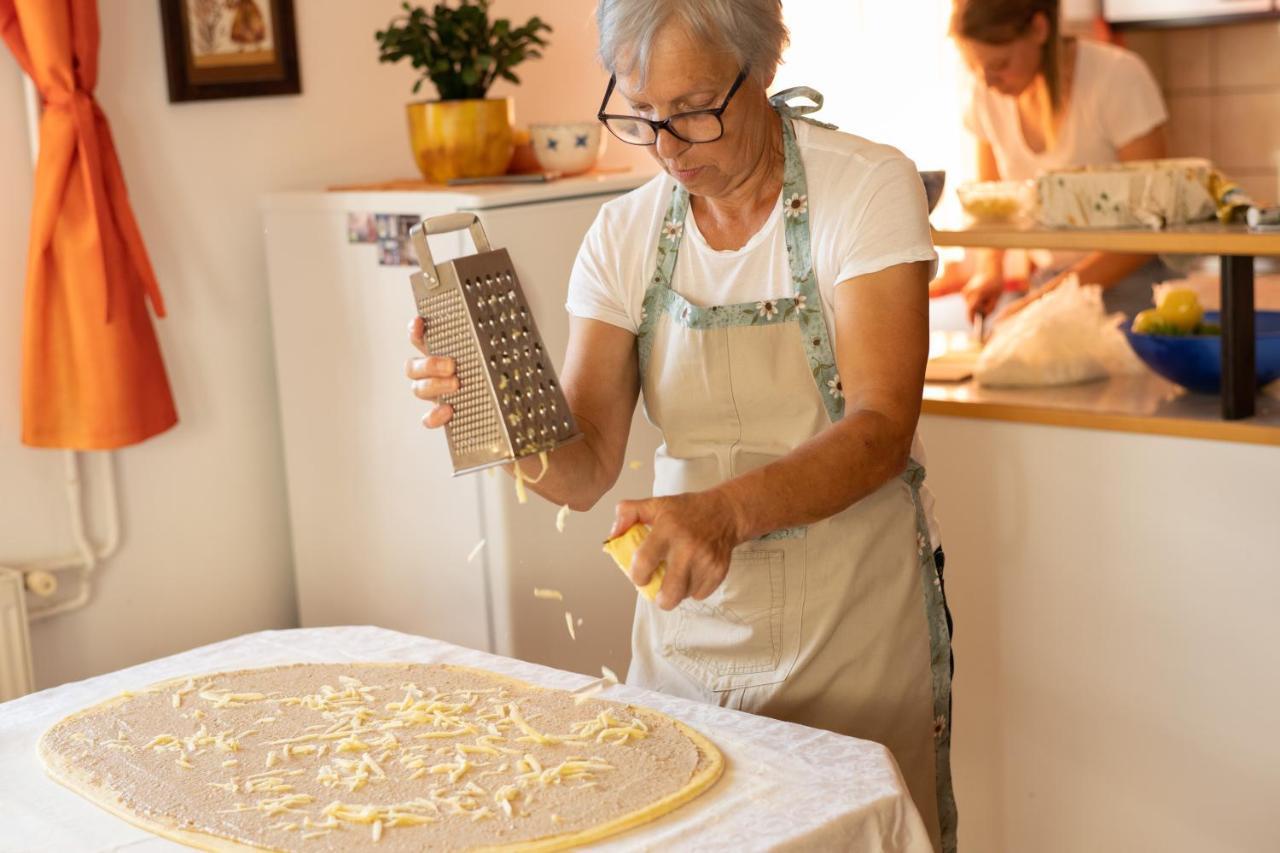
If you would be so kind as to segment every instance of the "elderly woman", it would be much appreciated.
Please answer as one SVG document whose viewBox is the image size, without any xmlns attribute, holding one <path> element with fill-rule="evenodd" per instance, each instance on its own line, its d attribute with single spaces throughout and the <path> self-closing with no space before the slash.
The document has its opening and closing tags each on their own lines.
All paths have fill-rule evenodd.
<svg viewBox="0 0 1280 853">
<path fill-rule="evenodd" d="M 922 184 L 912 164 L 899 151 L 798 118 L 803 110 L 766 95 L 787 37 L 778 0 L 604 0 L 598 6 L 601 58 L 612 74 L 599 117 L 621 142 L 646 146 L 663 172 L 648 184 L 605 205 L 582 244 L 569 284 L 570 337 L 560 381 L 585 439 L 556 451 L 536 491 L 553 502 L 588 509 L 613 485 L 621 469 L 637 395 L 665 440 L 655 458 L 654 497 L 618 504 L 613 536 L 641 521 L 652 529 L 631 566 L 631 579 L 642 586 L 662 562 L 667 567 L 656 606 L 638 598 L 628 683 L 877 741 L 890 747 L 939 850 L 953 849 L 955 816 L 949 773 L 950 631 L 942 591 L 941 560 L 916 432 L 927 349 L 927 285 L 934 260 Z M 459 390 L 452 363 L 425 353 L 408 365 L 417 396 L 437 401 Z M 452 410 L 442 401 L 423 419 L 428 428 L 446 424 Z M 410 338 L 423 350 L 421 322 L 415 321 Z"/>
</svg>

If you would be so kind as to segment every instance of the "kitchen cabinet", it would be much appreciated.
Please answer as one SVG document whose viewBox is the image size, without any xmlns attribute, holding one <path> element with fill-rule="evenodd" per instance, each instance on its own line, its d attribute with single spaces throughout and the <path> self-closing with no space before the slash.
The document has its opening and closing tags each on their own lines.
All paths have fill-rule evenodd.
<svg viewBox="0 0 1280 853">
<path fill-rule="evenodd" d="M 1277 9 L 1277 0 L 1103 0 L 1103 15 L 1108 22 L 1121 25 L 1147 24 L 1172 26 L 1183 25 L 1187 26 L 1243 17 L 1265 15 L 1275 13 Z"/>
</svg>

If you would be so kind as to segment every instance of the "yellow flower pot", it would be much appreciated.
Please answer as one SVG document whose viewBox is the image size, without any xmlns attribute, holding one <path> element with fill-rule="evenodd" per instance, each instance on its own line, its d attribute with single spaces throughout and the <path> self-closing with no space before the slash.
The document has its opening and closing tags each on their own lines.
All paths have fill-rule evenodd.
<svg viewBox="0 0 1280 853">
<path fill-rule="evenodd" d="M 425 179 L 434 183 L 443 183 L 452 178 L 491 176 L 505 173 L 514 151 L 512 127 L 514 108 L 511 98 L 478 100 L 427 101 L 410 103 L 406 107 L 412 148 L 417 165 Z"/>
</svg>

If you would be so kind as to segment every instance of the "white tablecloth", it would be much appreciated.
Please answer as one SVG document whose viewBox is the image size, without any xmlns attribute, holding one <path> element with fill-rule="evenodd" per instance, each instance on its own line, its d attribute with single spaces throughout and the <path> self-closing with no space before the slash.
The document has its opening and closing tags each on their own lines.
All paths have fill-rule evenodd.
<svg viewBox="0 0 1280 853">
<path fill-rule="evenodd" d="M 725 755 L 726 773 L 712 789 L 669 816 L 591 847 L 595 850 L 683 849 L 739 851 L 773 849 L 931 852 L 927 833 L 887 750 L 875 743 L 620 685 L 600 696 L 646 706 L 678 718 L 708 736 Z M 35 748 L 42 733 L 63 716 L 121 692 L 182 675 L 293 662 L 389 661 L 445 662 L 487 669 L 549 687 L 572 689 L 590 681 L 584 676 L 480 652 L 429 639 L 371 627 L 339 627 L 254 633 L 87 680 L 64 685 L 0 704 L 0 851 L 171 851 L 185 848 L 150 835 L 94 806 L 46 777 Z"/>
</svg>

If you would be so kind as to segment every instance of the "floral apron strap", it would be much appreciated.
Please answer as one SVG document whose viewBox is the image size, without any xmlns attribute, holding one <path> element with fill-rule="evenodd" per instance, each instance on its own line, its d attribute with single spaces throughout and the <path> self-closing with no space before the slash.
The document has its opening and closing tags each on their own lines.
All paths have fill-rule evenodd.
<svg viewBox="0 0 1280 853">
<path fill-rule="evenodd" d="M 818 107 L 789 107 L 784 105 L 782 123 L 784 150 L 783 211 L 785 241 L 798 323 L 810 369 L 830 419 L 839 420 L 844 414 L 844 398 L 813 266 L 809 221 L 807 186 L 804 168 L 789 115 L 796 110 L 812 110 Z M 654 324 L 675 302 L 672 282 L 690 202 L 688 192 L 677 183 L 659 234 L 655 270 L 644 297 L 638 338 L 641 375 L 646 375 L 652 347 Z M 810 95 L 820 106 L 821 96 L 814 92 Z M 777 109 L 780 102 L 781 93 L 772 99 Z"/>
</svg>

